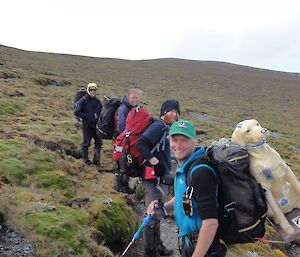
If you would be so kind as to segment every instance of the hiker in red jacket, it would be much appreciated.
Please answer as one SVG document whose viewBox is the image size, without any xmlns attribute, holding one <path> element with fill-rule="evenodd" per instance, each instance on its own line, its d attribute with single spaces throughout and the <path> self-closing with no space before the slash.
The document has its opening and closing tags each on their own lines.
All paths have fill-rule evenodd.
<svg viewBox="0 0 300 257">
<path fill-rule="evenodd" d="M 119 108 L 117 109 L 116 114 L 116 135 L 120 134 L 121 133 L 125 130 L 126 126 L 126 119 L 129 112 L 132 108 L 138 106 L 140 102 L 142 91 L 136 88 L 132 88 L 134 89 L 129 89 L 126 95 L 122 100 Z M 127 193 L 131 194 L 134 193 L 134 190 L 130 188 L 128 184 L 129 180 L 129 176 L 123 174 L 119 171 L 119 167 L 118 166 L 118 171 L 116 172 L 115 189 L 119 192 Z"/>
</svg>

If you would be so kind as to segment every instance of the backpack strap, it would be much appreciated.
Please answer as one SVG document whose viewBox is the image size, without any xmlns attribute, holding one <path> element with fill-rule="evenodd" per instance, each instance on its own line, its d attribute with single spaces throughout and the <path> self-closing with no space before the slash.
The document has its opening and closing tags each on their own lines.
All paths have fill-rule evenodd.
<svg viewBox="0 0 300 257">
<path fill-rule="evenodd" d="M 160 150 L 160 146 L 162 146 L 161 149 L 163 152 L 165 149 L 165 143 L 167 139 L 167 129 L 166 125 L 164 129 L 163 127 L 164 132 L 162 137 L 161 138 L 151 150 L 151 154 L 153 154 L 155 151 L 159 152 Z M 143 164 L 148 160 L 144 159 L 145 160 L 141 163 Z M 157 120 L 155 119 L 152 121 L 154 122 Z"/>
<path fill-rule="evenodd" d="M 156 149 L 158 153 L 160 150 L 160 146 L 162 146 L 161 149 L 162 152 L 163 150 L 164 152 L 167 138 L 167 133 L 166 128 L 163 129 L 164 131 L 163 135 L 159 141 L 153 148 L 151 151 L 152 154 Z"/>
<path fill-rule="evenodd" d="M 187 188 L 187 192 L 190 192 L 190 197 L 192 197 L 193 190 L 192 181 L 192 176 L 193 172 L 199 168 L 204 167 L 210 170 L 214 175 L 217 179 L 217 183 L 219 184 L 219 182 L 218 177 L 216 172 L 208 163 L 207 159 L 203 156 L 203 157 L 198 158 L 191 162 L 186 169 L 186 178 Z"/>
<path fill-rule="evenodd" d="M 157 142 L 151 150 L 150 152 L 153 154 L 155 151 L 159 152 L 159 151 L 163 151 L 165 150 L 165 146 L 168 134 L 167 132 L 168 128 L 166 124 L 165 124 L 163 120 L 154 118 L 152 118 L 152 120 L 151 124 L 155 123 L 156 122 L 162 122 L 164 124 L 164 128 L 162 128 L 163 134 L 159 141 Z M 162 146 L 161 149 L 162 150 L 160 150 L 160 146 Z"/>
<path fill-rule="evenodd" d="M 209 169 L 209 170 L 213 172 L 213 173 L 217 178 L 217 174 L 216 172 L 208 163 L 207 159 L 204 157 L 200 157 L 191 162 L 186 169 L 187 182 L 187 186 L 192 186 L 192 175 L 195 170 L 201 167 L 205 167 Z"/>
</svg>

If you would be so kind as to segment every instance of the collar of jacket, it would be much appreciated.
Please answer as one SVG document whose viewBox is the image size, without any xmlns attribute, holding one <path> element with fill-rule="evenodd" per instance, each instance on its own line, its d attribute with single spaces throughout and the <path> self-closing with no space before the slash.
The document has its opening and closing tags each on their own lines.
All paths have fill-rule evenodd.
<svg viewBox="0 0 300 257">
<path fill-rule="evenodd" d="M 121 104 L 124 103 L 127 107 L 131 109 L 133 107 L 130 103 L 127 97 L 125 96 L 124 96 L 121 102 Z"/>
</svg>

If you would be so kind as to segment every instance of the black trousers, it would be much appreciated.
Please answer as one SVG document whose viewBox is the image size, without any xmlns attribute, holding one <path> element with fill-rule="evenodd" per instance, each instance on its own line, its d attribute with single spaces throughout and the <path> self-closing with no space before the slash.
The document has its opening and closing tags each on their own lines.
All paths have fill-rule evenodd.
<svg viewBox="0 0 300 257">
<path fill-rule="evenodd" d="M 90 147 L 91 141 L 93 138 L 94 140 L 95 150 L 95 154 L 100 154 L 100 150 L 102 145 L 102 138 L 97 135 L 96 132 L 96 127 L 91 127 L 84 124 L 82 128 L 83 136 L 83 141 L 81 146 L 83 157 L 84 160 L 88 160 L 88 154 L 87 156 L 89 145 Z"/>
</svg>

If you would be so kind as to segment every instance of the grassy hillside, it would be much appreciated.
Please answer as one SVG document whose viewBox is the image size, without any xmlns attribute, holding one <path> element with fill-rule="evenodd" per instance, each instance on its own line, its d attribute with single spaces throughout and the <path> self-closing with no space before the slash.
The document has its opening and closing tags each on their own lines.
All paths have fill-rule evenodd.
<svg viewBox="0 0 300 257">
<path fill-rule="evenodd" d="M 0 210 L 9 225 L 30 239 L 36 250 L 36 256 L 112 256 L 111 251 L 105 246 L 111 246 L 128 240 L 137 226 L 137 220 L 127 197 L 116 193 L 113 189 L 113 173 L 85 167 L 79 158 L 81 137 L 79 127 L 73 116 L 73 98 L 76 91 L 89 82 L 95 82 L 99 85 L 98 96 L 102 101 L 104 95 L 123 95 L 127 87 L 137 86 L 144 91 L 143 101 L 154 115 L 158 114 L 161 103 L 168 98 L 174 98 L 180 101 L 183 117 L 194 121 L 203 144 L 208 145 L 212 140 L 230 136 L 234 127 L 239 121 L 249 118 L 255 118 L 273 133 L 268 143 L 278 151 L 299 177 L 300 171 L 300 75 L 259 69 L 226 63 L 193 61 L 176 59 L 169 59 L 134 61 L 31 52 L 0 46 L 0 169 L 1 185 Z M 107 171 L 113 169 L 111 158 L 111 142 L 105 141 L 104 146 L 103 162 Z M 253 248 L 267 256 L 268 248 L 249 245 L 249 249 Z M 271 229 L 268 233 L 276 237 Z"/>
</svg>

